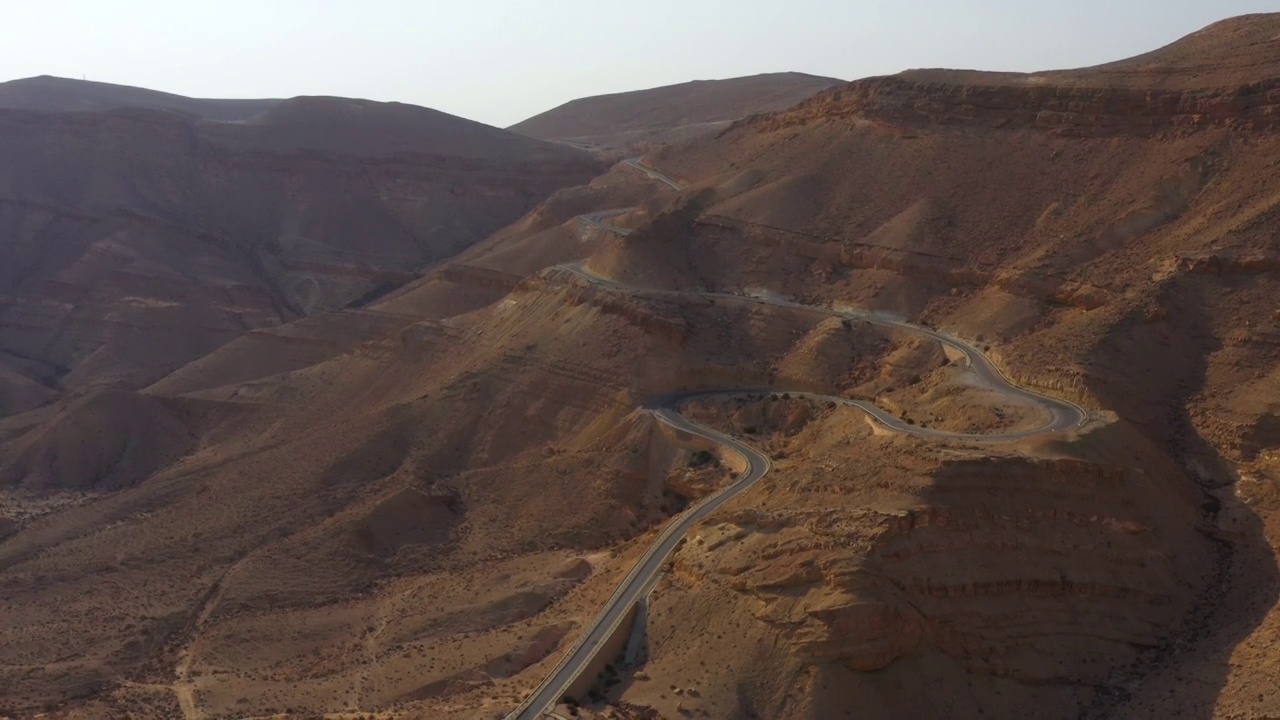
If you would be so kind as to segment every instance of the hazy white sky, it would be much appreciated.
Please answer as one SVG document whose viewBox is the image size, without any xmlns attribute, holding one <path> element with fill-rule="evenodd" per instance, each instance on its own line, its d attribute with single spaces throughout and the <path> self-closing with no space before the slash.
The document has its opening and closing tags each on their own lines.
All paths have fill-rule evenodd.
<svg viewBox="0 0 1280 720">
<path fill-rule="evenodd" d="M 954 67 L 1028 71 L 1095 64 L 1153 49 L 1216 20 L 1247 12 L 1280 11 L 1278 0 L 625 0 L 38 0 L 4 0 L 3 40 L 0 44 L 0 80 L 48 74 L 127 84 L 201 97 L 286 97 L 303 94 L 327 94 L 416 103 L 503 127 L 574 98 L 702 79 L 791 70 L 851 79 L 917 67 Z"/>
</svg>

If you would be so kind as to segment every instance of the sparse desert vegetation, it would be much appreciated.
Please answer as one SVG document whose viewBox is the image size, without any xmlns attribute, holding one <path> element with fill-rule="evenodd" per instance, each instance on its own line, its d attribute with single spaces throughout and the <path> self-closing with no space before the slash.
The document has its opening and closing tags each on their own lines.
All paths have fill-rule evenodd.
<svg viewBox="0 0 1280 720">
<path fill-rule="evenodd" d="M 1031 74 L 920 70 L 844 83 L 792 73 L 584 99 L 502 131 L 415 106 L 329 98 L 215 101 L 47 77 L 0 85 L 0 589 L 0 715 L 25 718 L 500 718 L 530 697 L 673 522 L 728 497 L 681 535 L 634 598 L 643 633 L 622 621 L 556 711 L 574 718 L 1107 717 L 1268 717 L 1280 714 L 1280 489 L 1280 289 L 1274 188 L 1280 177 L 1280 13 L 1228 19 L 1151 53 L 1101 66 Z"/>
</svg>

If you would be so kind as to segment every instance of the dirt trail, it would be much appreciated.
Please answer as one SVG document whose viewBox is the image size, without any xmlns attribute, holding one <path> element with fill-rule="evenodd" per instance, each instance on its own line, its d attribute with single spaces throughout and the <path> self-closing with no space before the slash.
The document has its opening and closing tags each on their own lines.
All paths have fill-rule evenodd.
<svg viewBox="0 0 1280 720">
<path fill-rule="evenodd" d="M 200 637 L 200 632 L 220 602 L 226 589 L 228 577 L 248 558 L 246 554 L 226 569 L 206 594 L 191 625 L 190 638 L 185 646 L 180 652 L 174 671 L 175 680 L 171 687 L 177 698 L 185 720 L 203 720 L 204 716 L 197 704 L 195 694 L 195 684 L 191 679 L 191 669 L 195 656 L 195 647 Z"/>
</svg>

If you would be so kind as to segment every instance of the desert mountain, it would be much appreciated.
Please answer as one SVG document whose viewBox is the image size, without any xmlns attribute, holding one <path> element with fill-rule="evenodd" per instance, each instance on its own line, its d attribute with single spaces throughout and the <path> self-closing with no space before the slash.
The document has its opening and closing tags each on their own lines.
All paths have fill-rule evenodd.
<svg viewBox="0 0 1280 720">
<path fill-rule="evenodd" d="M 66 717 L 215 718 L 375 713 L 388 718 L 505 716 L 549 673 L 674 514 L 735 476 L 734 456 L 646 412 L 657 398 L 692 390 L 752 389 L 696 399 L 682 414 L 759 449 L 770 461 L 763 479 L 696 524 L 654 581 L 637 655 L 611 667 L 562 716 L 641 718 L 1012 717 L 1265 717 L 1280 714 L 1280 570 L 1280 329 L 1275 187 L 1280 150 L 1275 119 L 1280 14 L 1230 19 L 1134 61 L 1035 76 L 928 70 L 859 81 L 604 172 L 528 201 L 529 212 L 388 292 L 334 312 L 303 312 L 285 281 L 298 267 L 262 261 L 260 307 L 292 308 L 137 390 L 97 389 L 0 422 L 6 491 L 0 494 L 0 712 L 21 717 L 49 709 Z M 980 347 L 1010 380 L 1084 406 L 1084 425 L 1000 443 L 971 436 L 1038 424 L 1040 408 L 1010 402 L 929 337 L 824 313 L 847 306 L 912 320 Z M 309 158 L 319 188 L 344 177 L 338 149 L 265 157 L 253 143 L 188 125 L 175 136 L 196 147 L 201 182 Z M 341 248 L 349 216 L 305 215 L 296 182 L 285 200 L 264 182 L 254 192 L 312 219 L 301 234 Z M 890 430 L 847 404 L 808 400 L 799 391 L 870 402 L 920 428 L 972 434 L 951 440 Z M 39 362 L 15 351 L 0 375 L 22 402 L 45 403 Z M 184 268 L 179 286 L 191 293 L 232 270 L 208 260 Z M 73 314 L 90 303 L 71 292 L 13 305 Z M 70 257 L 147 258 L 155 251 L 110 242 Z M 38 182 L 92 200 L 120 183 Z M 153 161 L 133 181 L 150 209 L 171 196 L 142 180 L 165 165 Z M 116 304 L 94 316 L 145 330 L 157 324 Z M 391 143 L 320 129 L 311 143 Z M 116 297 L 155 299 L 134 270 Z M 203 223 L 233 222 L 195 203 L 178 207 Z M 143 335 L 124 346 L 140 354 L 159 340 Z M 45 326 L 33 315 L 13 327 L 32 334 Z M 56 334 L 38 347 L 75 346 Z"/>
<path fill-rule="evenodd" d="M 523 121 L 509 128 L 512 132 L 547 140 L 556 140 L 597 148 L 612 155 L 633 154 L 659 146 L 711 135 L 734 121 L 756 113 L 780 110 L 791 106 L 823 90 L 842 85 L 844 81 L 798 73 L 773 73 L 732 79 L 696 81 L 651 89 L 584 98 L 572 101 Z"/>
<path fill-rule="evenodd" d="M 169 93 L 122 85 L 49 76 L 39 76 L 0 83 L 0 108 L 51 111 L 93 112 L 127 107 L 163 110 L 189 114 L 213 120 L 232 121 L 244 120 L 258 115 L 280 102 L 274 99 L 214 99 L 192 98 Z"/>
<path fill-rule="evenodd" d="M 778 558 L 756 590 L 749 590 L 735 551 L 678 569 L 670 622 L 655 633 L 672 640 L 665 671 L 650 663 L 655 690 L 687 670 L 680 658 L 693 649 L 674 629 L 705 620 L 705 607 L 731 601 L 745 617 L 774 624 L 724 679 L 758 672 L 803 677 L 803 712 L 779 695 L 742 702 L 763 717 L 832 716 L 845 707 L 876 707 L 887 716 L 1023 715 L 1073 717 L 1264 716 L 1277 712 L 1275 648 L 1280 636 L 1275 548 L 1280 545 L 1278 490 L 1280 331 L 1275 164 L 1280 157 L 1280 14 L 1226 20 L 1150 54 L 1100 67 L 1029 75 L 931 70 L 857 81 L 781 112 L 740 122 L 715 138 L 651 154 L 654 166 L 695 184 L 696 207 L 671 216 L 677 230 L 638 230 L 592 256 L 589 267 L 613 279 L 647 285 L 770 288 L 797 297 L 877 308 L 984 342 L 1012 376 L 1115 414 L 1131 448 L 1147 444 L 1170 462 L 1118 458 L 1109 472 L 1138 472 L 1187 504 L 1162 511 L 1134 495 L 1095 507 L 1088 523 L 1136 522 L 1151 554 L 1135 565 L 1119 550 L 1121 533 L 1104 531 L 1059 556 L 1067 499 L 1012 479 L 1013 465 L 989 451 L 973 487 L 942 470 L 918 490 L 910 483 L 889 491 L 915 498 L 903 506 L 859 483 L 816 482 L 800 467 L 777 474 L 820 495 L 791 503 L 784 488 L 743 515 L 772 529 L 751 555 Z M 1048 458 L 1099 459 L 1111 442 L 1095 435 L 1032 454 Z M 788 638 L 800 659 L 782 671 L 762 654 L 773 638 Z M 986 493 L 1008 481 L 1023 498 L 1015 512 L 997 511 Z M 1181 608 L 1163 617 L 1131 611 L 1141 596 Z M 638 685 L 620 698 L 670 708 Z M 1151 581 L 1153 562 L 1195 575 Z M 1094 652 L 1134 662 L 1125 670 L 1085 660 Z M 1058 577 L 1040 577 L 1031 558 L 1043 552 Z M 844 561 L 825 545 L 872 548 Z M 1141 520 L 1114 514 L 1120 506 L 1153 510 Z M 815 513 L 834 506 L 848 509 L 816 526 Z M 1103 607 L 1102 596 L 1126 599 L 1119 614 Z M 1073 566 L 1105 546 L 1105 562 Z M 709 524 L 708 533 L 739 531 L 728 521 Z M 1033 529 L 1034 537 L 1010 539 L 1014 527 Z M 1091 485 L 1083 466 L 1067 474 Z M 1201 539 L 1182 534 L 1189 522 Z"/>
<path fill-rule="evenodd" d="M 135 106 L 96 111 L 0 110 L 0 368 L 0 413 L 9 414 L 37 407 L 59 393 L 141 388 L 246 332 L 358 303 L 416 277 L 418 272 L 513 221 L 559 187 L 581 183 L 597 173 L 600 166 L 580 151 L 537 141 L 424 108 L 336 98 L 297 98 L 277 103 L 249 120 L 231 123 Z"/>
</svg>

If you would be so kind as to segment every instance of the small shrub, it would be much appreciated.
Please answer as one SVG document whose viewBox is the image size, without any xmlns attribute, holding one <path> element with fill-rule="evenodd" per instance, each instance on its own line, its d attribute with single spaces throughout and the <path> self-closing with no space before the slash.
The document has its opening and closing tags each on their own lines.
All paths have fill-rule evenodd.
<svg viewBox="0 0 1280 720">
<path fill-rule="evenodd" d="M 696 468 L 711 464 L 717 463 L 715 456 L 710 452 L 706 450 L 698 450 L 690 457 L 689 466 Z"/>
</svg>

